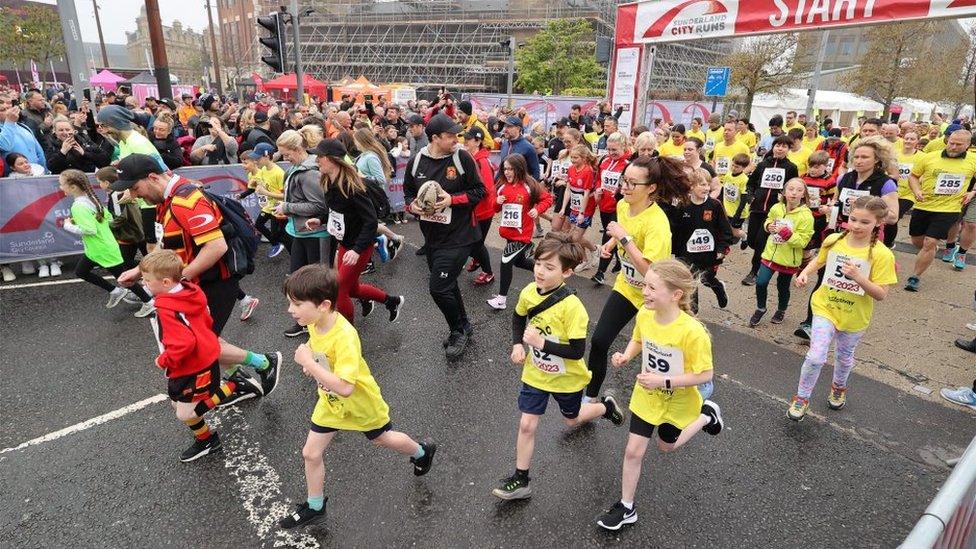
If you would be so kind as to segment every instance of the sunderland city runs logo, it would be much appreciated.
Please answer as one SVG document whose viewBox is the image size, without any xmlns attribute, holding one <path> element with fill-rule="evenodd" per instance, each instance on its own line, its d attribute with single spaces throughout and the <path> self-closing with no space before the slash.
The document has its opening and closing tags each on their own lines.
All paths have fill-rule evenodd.
<svg viewBox="0 0 976 549">
<path fill-rule="evenodd" d="M 733 34 L 738 10 L 738 0 L 679 0 L 673 1 L 648 2 L 637 5 L 636 34 L 638 41 L 697 39 L 720 36 L 728 36 Z"/>
</svg>

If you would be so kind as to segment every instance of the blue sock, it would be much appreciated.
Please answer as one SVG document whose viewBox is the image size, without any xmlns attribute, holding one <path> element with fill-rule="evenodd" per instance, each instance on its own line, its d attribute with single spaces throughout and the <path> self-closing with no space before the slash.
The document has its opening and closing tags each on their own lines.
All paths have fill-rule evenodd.
<svg viewBox="0 0 976 549">
<path fill-rule="evenodd" d="M 258 371 L 262 371 L 266 369 L 270 366 L 270 362 L 266 356 L 262 354 L 256 354 L 248 350 L 243 364 L 254 368 Z"/>
<path fill-rule="evenodd" d="M 324 496 L 318 496 L 314 497 L 310 496 L 307 499 L 308 507 L 316 511 L 319 511 L 323 509 L 324 505 Z"/>
<path fill-rule="evenodd" d="M 414 455 L 413 454 L 413 459 L 418 460 L 422 458 L 425 454 L 425 450 L 424 450 L 423 446 L 418 444 L 418 448 Z"/>
</svg>

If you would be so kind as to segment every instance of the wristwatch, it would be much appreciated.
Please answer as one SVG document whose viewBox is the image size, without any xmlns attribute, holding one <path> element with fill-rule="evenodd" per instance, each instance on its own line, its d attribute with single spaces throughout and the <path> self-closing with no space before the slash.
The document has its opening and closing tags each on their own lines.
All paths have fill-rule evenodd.
<svg viewBox="0 0 976 549">
<path fill-rule="evenodd" d="M 621 246 L 625 247 L 633 240 L 631 236 L 627 235 L 626 235 L 618 240 Z"/>
</svg>

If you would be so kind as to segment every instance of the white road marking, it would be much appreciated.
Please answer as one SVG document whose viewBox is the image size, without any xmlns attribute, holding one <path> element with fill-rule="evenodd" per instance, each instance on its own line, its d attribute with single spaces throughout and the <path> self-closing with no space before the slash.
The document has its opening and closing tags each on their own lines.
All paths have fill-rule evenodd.
<svg viewBox="0 0 976 549">
<path fill-rule="evenodd" d="M 66 279 L 46 281 L 39 282 L 18 284 L 0 285 L 0 291 L 9 290 L 28 288 L 34 287 L 51 286 L 70 284 L 85 282 L 83 279 L 77 278 L 72 278 L 70 279 Z M 114 280 L 114 277 L 108 276 L 103 276 L 104 279 L 109 280 Z"/>
<path fill-rule="evenodd" d="M 93 427 L 124 416 L 153 404 L 168 399 L 167 395 L 161 393 L 110 412 L 71 426 L 62 429 L 25 442 L 17 446 L 0 450 L 0 454 L 23 449 L 35 445 L 55 440 L 65 436 L 86 430 Z"/>
</svg>

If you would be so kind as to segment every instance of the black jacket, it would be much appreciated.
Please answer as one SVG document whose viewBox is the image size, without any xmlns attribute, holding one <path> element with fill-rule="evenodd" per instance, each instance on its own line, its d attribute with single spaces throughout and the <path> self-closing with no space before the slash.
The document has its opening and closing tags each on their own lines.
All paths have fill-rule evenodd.
<svg viewBox="0 0 976 549">
<path fill-rule="evenodd" d="M 750 204 L 750 212 L 765 216 L 769 210 L 778 200 L 780 190 L 761 187 L 762 176 L 767 168 L 782 168 L 785 172 L 783 183 L 784 187 L 789 180 L 799 176 L 797 166 L 786 158 L 780 159 L 775 159 L 772 154 L 768 154 L 759 164 L 749 177 L 743 197 L 733 217 L 737 220 L 741 219 L 741 214 L 746 204 Z"/>
<path fill-rule="evenodd" d="M 69 150 L 67 154 L 61 154 L 62 141 L 54 134 L 49 135 L 44 142 L 45 155 L 48 169 L 52 174 L 59 174 L 68 169 L 77 169 L 87 173 L 96 172 L 99 168 L 109 165 L 111 157 L 104 149 L 94 143 L 83 133 L 75 133 L 75 140 L 83 148 L 83 154 L 74 149 Z"/>
<path fill-rule="evenodd" d="M 250 129 L 244 137 L 239 148 L 239 153 L 254 149 L 257 144 L 262 143 L 266 143 L 276 148 L 275 143 L 270 134 L 270 131 L 257 126 Z"/>
<path fill-rule="evenodd" d="M 480 230 L 473 215 L 474 208 L 484 198 L 486 191 L 476 163 L 472 156 L 463 149 L 456 152 L 461 170 L 455 165 L 454 154 L 439 158 L 434 158 L 429 155 L 428 147 L 424 147 L 416 155 L 419 159 L 412 159 L 408 165 L 404 177 L 404 189 L 406 204 L 410 205 L 416 198 L 420 186 L 428 180 L 437 181 L 444 191 L 452 195 L 453 204 L 449 208 L 451 215 L 449 223 L 442 223 L 421 219 L 420 228 L 424 235 L 426 244 L 432 248 L 454 248 L 471 245 L 480 240 Z M 413 169 L 415 160 L 417 164 L 415 174 Z"/>
<path fill-rule="evenodd" d="M 732 228 L 722 203 L 716 199 L 709 197 L 701 204 L 695 204 L 689 200 L 688 204 L 677 209 L 676 214 L 678 218 L 672 238 L 672 248 L 676 257 L 686 260 L 689 264 L 705 269 L 711 268 L 718 263 L 716 257 L 717 253 L 727 253 L 732 241 Z M 694 244 L 712 247 L 712 251 L 703 252 L 689 251 L 689 242 L 697 229 L 706 229 L 709 233 L 709 237 L 699 233 Z M 706 238 L 710 238 L 712 242 L 708 243 Z"/>
<path fill-rule="evenodd" d="M 340 242 L 344 248 L 353 250 L 361 254 L 372 245 L 375 239 L 378 220 L 375 207 L 366 192 L 355 193 L 348 197 L 344 196 L 337 185 L 331 185 L 324 196 L 328 211 L 322 219 L 323 226 L 327 226 L 341 220 L 344 230 Z M 338 261 L 343 260 L 339 256 Z"/>
<path fill-rule="evenodd" d="M 845 215 L 843 204 L 839 203 L 844 189 L 850 189 L 860 191 L 868 191 L 870 195 L 878 197 L 882 196 L 882 190 L 884 186 L 888 181 L 892 181 L 891 177 L 881 170 L 876 170 L 858 186 L 857 181 L 857 172 L 853 171 L 846 173 L 838 182 L 835 195 L 838 199 L 838 203 L 840 207 L 837 218 L 837 224 L 846 223 L 848 215 Z"/>
<path fill-rule="evenodd" d="M 150 140 L 159 153 L 167 167 L 171 169 L 175 169 L 184 166 L 183 148 L 178 143 L 172 132 L 164 139 L 159 139 L 150 133 Z"/>
</svg>

